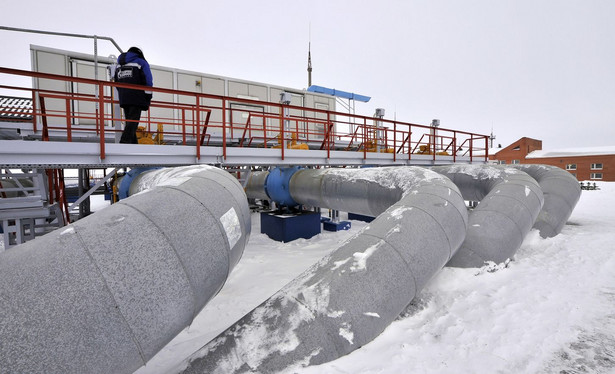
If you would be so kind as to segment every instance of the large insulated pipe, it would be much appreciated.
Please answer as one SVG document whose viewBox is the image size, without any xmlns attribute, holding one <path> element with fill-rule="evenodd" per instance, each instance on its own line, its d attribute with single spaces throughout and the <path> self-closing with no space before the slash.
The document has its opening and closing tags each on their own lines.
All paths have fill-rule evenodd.
<svg viewBox="0 0 615 374">
<path fill-rule="evenodd" d="M 269 171 L 255 171 L 250 173 L 248 178 L 248 182 L 245 187 L 245 191 L 248 198 L 258 199 L 265 200 L 269 200 L 270 198 L 267 194 L 265 190 L 265 186 L 266 180 L 269 174 Z"/>
<path fill-rule="evenodd" d="M 525 172 L 532 177 L 539 183 L 544 195 L 544 205 L 535 222 L 533 227 L 539 230 L 541 237 L 546 238 L 555 236 L 559 234 L 570 216 L 580 197 L 581 193 L 581 189 L 577 179 L 568 172 L 558 167 L 546 165 L 539 165 L 524 164 L 520 165 L 511 165 L 514 167 Z"/>
<path fill-rule="evenodd" d="M 379 216 L 369 226 L 328 255 L 189 358 L 185 373 L 241 373 L 248 372 L 269 373 L 327 362 L 349 353 L 374 339 L 398 316 L 430 278 L 451 258 L 463 240 L 467 224 L 467 213 L 462 196 L 450 180 L 430 170 L 417 167 L 394 167 L 367 169 L 326 169 L 297 171 L 290 180 L 290 194 L 297 203 Z M 251 185 L 248 190 L 261 190 Z"/>
<path fill-rule="evenodd" d="M 0 255 L 0 373 L 132 373 L 146 362 L 192 321 L 205 304 L 220 290 L 230 271 L 241 255 L 250 232 L 249 208 L 241 185 L 228 173 L 212 167 L 197 166 L 153 171 L 142 174 L 135 188 L 141 192 L 104 209 L 75 223 L 8 250 Z"/>
<path fill-rule="evenodd" d="M 468 231 L 464 242 L 459 250 L 446 266 L 456 267 L 480 267 L 489 261 L 499 263 L 513 257 L 527 234 L 531 229 L 543 205 L 543 193 L 537 181 L 524 172 L 516 169 L 491 165 L 449 165 L 434 167 L 433 170 L 450 178 L 457 186 L 466 200 L 479 201 L 479 206 L 470 212 Z"/>
</svg>

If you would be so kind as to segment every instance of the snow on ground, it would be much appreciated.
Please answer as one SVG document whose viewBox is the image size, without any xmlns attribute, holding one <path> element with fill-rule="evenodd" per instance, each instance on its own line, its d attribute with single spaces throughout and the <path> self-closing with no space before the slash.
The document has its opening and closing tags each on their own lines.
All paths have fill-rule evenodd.
<svg viewBox="0 0 615 374">
<path fill-rule="evenodd" d="M 602 191 L 584 191 L 580 201 L 568 224 L 559 236 L 544 240 L 533 230 L 509 266 L 488 266 L 482 269 L 463 269 L 445 268 L 435 277 L 403 315 L 373 342 L 347 356 L 330 363 L 307 369 L 303 373 L 400 373 L 405 372 L 428 373 L 611 373 L 615 372 L 615 253 L 615 184 L 601 184 Z"/>
<path fill-rule="evenodd" d="M 374 341 L 348 355 L 329 363 L 304 369 L 299 373 L 460 373 L 614 373 L 615 367 L 615 183 L 599 183 L 600 190 L 583 192 L 579 203 L 561 234 L 554 238 L 542 239 L 535 230 L 530 233 L 512 262 L 475 269 L 446 268 L 439 272 L 402 315 Z M 365 224 L 354 220 L 351 231 L 335 233 L 324 232 L 311 240 L 302 239 L 285 244 L 273 241 L 260 232 L 259 219 L 255 213 L 251 239 L 242 259 L 219 294 L 205 307 L 192 324 L 137 373 L 173 373 L 180 362 L 245 314 L 347 238 L 360 230 Z"/>
</svg>

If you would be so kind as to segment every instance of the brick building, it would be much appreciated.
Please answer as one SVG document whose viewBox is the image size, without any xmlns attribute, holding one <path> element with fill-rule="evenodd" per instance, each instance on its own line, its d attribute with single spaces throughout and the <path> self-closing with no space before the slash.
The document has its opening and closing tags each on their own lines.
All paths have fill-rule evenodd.
<svg viewBox="0 0 615 374">
<path fill-rule="evenodd" d="M 568 171 L 581 181 L 615 181 L 615 146 L 603 147 L 574 148 L 549 151 L 542 150 L 542 141 L 525 137 L 504 148 L 491 150 L 489 158 L 494 161 L 500 164 L 545 164 L 559 167 Z"/>
</svg>

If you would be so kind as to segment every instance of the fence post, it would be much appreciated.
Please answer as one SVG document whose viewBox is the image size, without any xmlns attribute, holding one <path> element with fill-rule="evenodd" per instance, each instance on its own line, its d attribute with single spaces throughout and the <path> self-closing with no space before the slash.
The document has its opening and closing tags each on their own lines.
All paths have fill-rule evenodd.
<svg viewBox="0 0 615 374">
<path fill-rule="evenodd" d="M 457 147 L 456 143 L 457 137 L 456 131 L 453 131 L 453 162 L 455 163 L 456 161 Z"/>
<path fill-rule="evenodd" d="M 411 160 L 412 148 L 411 136 L 412 134 L 412 129 L 411 125 L 409 126 L 408 127 L 408 138 L 407 142 L 408 144 L 408 160 Z"/>
<path fill-rule="evenodd" d="M 280 135 L 281 155 L 281 159 L 284 160 L 285 154 L 285 147 L 284 118 L 284 109 L 283 104 L 279 107 L 280 111 L 279 117 L 280 125 Z"/>
<path fill-rule="evenodd" d="M 42 130 L 42 140 L 45 141 L 49 141 L 49 135 L 48 130 L 47 117 L 45 103 L 44 97 L 40 96 L 39 96 L 41 111 L 41 118 L 43 127 Z"/>
<path fill-rule="evenodd" d="M 327 111 L 327 117 L 326 132 L 325 136 L 327 136 L 327 159 L 330 159 L 331 139 L 332 136 L 331 131 L 333 126 L 330 121 L 330 113 L 331 112 Z"/>
<path fill-rule="evenodd" d="M 98 95 L 99 117 L 97 122 L 100 124 L 100 158 L 101 160 L 105 159 L 105 146 L 104 111 L 104 89 L 103 85 L 99 83 L 98 86 Z"/>
<path fill-rule="evenodd" d="M 197 146 L 196 152 L 197 160 L 200 160 L 201 157 L 200 150 L 201 145 L 199 140 L 200 128 L 200 110 L 199 103 L 200 105 L 200 100 L 198 95 L 196 95 L 196 106 L 195 111 L 196 131 L 196 148 Z"/>
<path fill-rule="evenodd" d="M 364 156 L 364 160 L 366 160 L 367 156 L 367 128 L 366 119 L 364 116 L 363 121 L 363 144 L 364 152 L 363 150 Z"/>
<path fill-rule="evenodd" d="M 396 121 L 393 122 L 394 127 L 393 132 L 393 160 L 395 163 L 396 159 L 397 147 L 396 148 L 397 141 L 396 143 L 397 136 Z"/>
<path fill-rule="evenodd" d="M 33 89 L 32 92 L 32 114 L 33 128 L 33 132 L 36 133 L 37 133 L 37 115 L 36 117 L 37 109 L 36 100 L 37 96 L 35 91 Z"/>
<path fill-rule="evenodd" d="M 227 158 L 227 153 L 226 132 L 226 100 L 224 97 L 222 100 L 222 126 L 223 146 L 223 159 L 226 160 Z"/>
<path fill-rule="evenodd" d="M 66 97 L 66 104 L 65 108 L 66 112 L 66 116 L 67 136 L 67 140 L 68 142 L 72 142 L 72 127 L 71 129 L 72 121 L 71 110 L 70 103 L 70 99 Z"/>
<path fill-rule="evenodd" d="M 430 141 L 432 144 L 430 145 L 433 156 L 432 159 L 435 163 L 436 157 L 436 129 L 434 126 L 432 131 L 433 133 L 430 137 Z"/>
<path fill-rule="evenodd" d="M 182 128 L 182 140 L 184 147 L 186 144 L 186 131 L 185 112 L 185 108 L 182 108 L 181 111 L 181 116 L 182 120 L 181 124 Z M 193 128 L 194 130 L 194 127 Z"/>
</svg>

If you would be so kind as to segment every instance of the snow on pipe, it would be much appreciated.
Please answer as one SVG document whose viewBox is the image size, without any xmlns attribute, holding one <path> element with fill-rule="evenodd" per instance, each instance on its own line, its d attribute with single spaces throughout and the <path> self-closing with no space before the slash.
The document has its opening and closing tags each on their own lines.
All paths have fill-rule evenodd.
<svg viewBox="0 0 615 374">
<path fill-rule="evenodd" d="M 306 169 L 295 172 L 290 181 L 290 195 L 299 204 L 323 207 L 378 216 L 375 220 L 358 234 L 347 241 L 186 360 L 185 372 L 198 373 L 276 372 L 285 369 L 328 362 L 349 353 L 374 339 L 398 316 L 430 278 L 445 265 L 463 241 L 467 227 L 467 210 L 459 190 L 449 179 L 427 169 L 418 167 L 393 167 L 366 169 Z M 256 197 L 250 193 L 262 194 L 263 173 L 254 177 L 258 185 L 248 183 L 248 196 Z"/>
<path fill-rule="evenodd" d="M 525 172 L 538 182 L 544 194 L 544 205 L 534 224 L 534 228 L 539 230 L 541 237 L 546 238 L 553 237 L 559 234 L 570 216 L 580 197 L 581 193 L 581 189 L 577 179 L 568 172 L 558 167 L 545 165 L 518 164 L 520 165 L 510 165 Z"/>
<path fill-rule="evenodd" d="M 141 174 L 133 189 L 141 192 L 68 226 L 0 253 L 0 372 L 81 373 L 131 373 L 141 366 L 190 323 L 203 306 L 220 290 L 233 266 L 240 258 L 250 233 L 250 213 L 242 187 L 230 174 L 212 167 L 199 166 L 157 170 Z"/>
<path fill-rule="evenodd" d="M 481 267 L 487 262 L 502 263 L 513 256 L 532 227 L 543 205 L 543 193 L 537 181 L 526 173 L 517 169 L 492 165 L 449 165 L 433 167 L 433 170 L 450 178 L 459 189 L 466 200 L 479 201 L 479 205 L 469 215 L 468 231 L 461 247 L 446 266 L 461 267 Z"/>
</svg>

